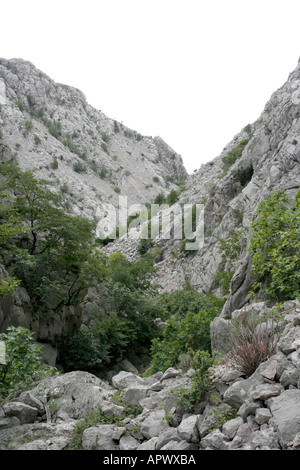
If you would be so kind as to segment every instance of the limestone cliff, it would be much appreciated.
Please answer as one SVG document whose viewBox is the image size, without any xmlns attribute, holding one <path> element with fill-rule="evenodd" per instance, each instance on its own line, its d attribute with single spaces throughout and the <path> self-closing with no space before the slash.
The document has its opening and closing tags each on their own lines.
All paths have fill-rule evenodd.
<svg viewBox="0 0 300 470">
<path fill-rule="evenodd" d="M 56 83 L 45 74 L 37 69 L 29 62 L 19 59 L 6 60 L 0 58 L 0 127 L 1 131 L 0 148 L 0 161 L 16 158 L 22 170 L 31 169 L 37 178 L 43 178 L 53 182 L 53 189 L 61 195 L 64 201 L 66 210 L 71 213 L 85 216 L 89 218 L 97 218 L 97 208 L 101 200 L 117 205 L 119 194 L 127 196 L 129 205 L 140 202 L 151 202 L 159 192 L 167 193 L 185 180 L 187 176 L 181 157 L 159 137 L 144 136 L 109 117 L 89 104 L 81 91 L 72 87 Z"/>
<path fill-rule="evenodd" d="M 274 191 L 286 189 L 288 195 L 293 198 L 300 185 L 300 61 L 294 71 L 290 75 L 285 84 L 270 97 L 257 121 L 244 127 L 223 150 L 221 154 L 209 163 L 202 165 L 198 171 L 188 177 L 185 187 L 179 198 L 179 203 L 204 204 L 205 218 L 205 231 L 204 246 L 199 250 L 186 252 L 182 249 L 182 240 L 174 239 L 164 241 L 156 239 L 155 243 L 162 247 L 163 260 L 159 264 L 158 280 L 164 290 L 172 291 L 182 287 L 186 279 L 199 291 L 207 292 L 212 291 L 222 296 L 216 278 L 218 273 L 232 271 L 233 275 L 228 298 L 223 311 L 223 316 L 229 316 L 233 310 L 240 308 L 249 301 L 248 293 L 253 280 L 251 269 L 251 261 L 247 250 L 252 222 L 259 202 L 266 199 Z M 231 229 L 240 235 L 240 251 L 234 260 L 226 259 L 225 265 L 217 238 L 228 239 Z M 120 250 L 133 260 L 137 253 L 138 239 L 134 231 L 128 236 L 107 247 L 108 252 Z"/>
</svg>

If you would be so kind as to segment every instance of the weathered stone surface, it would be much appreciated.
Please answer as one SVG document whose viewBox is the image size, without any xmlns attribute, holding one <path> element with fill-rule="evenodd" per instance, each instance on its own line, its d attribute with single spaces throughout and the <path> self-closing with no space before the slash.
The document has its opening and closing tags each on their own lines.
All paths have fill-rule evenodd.
<svg viewBox="0 0 300 470">
<path fill-rule="evenodd" d="M 169 442 L 165 445 L 160 449 L 164 451 L 166 450 L 173 451 L 171 450 L 178 451 L 183 451 L 181 452 L 188 451 L 198 450 L 198 446 L 195 444 L 187 442 L 183 440 L 182 440 L 178 442 L 175 440 L 173 440 Z"/>
<path fill-rule="evenodd" d="M 122 394 L 122 398 L 124 402 L 129 404 L 134 405 L 138 403 L 147 396 L 149 390 L 148 386 L 141 385 L 141 386 L 130 387 L 125 389 L 124 393 Z"/>
<path fill-rule="evenodd" d="M 224 424 L 222 428 L 222 432 L 228 439 L 232 440 L 235 436 L 238 429 L 243 423 L 243 419 L 239 417 L 238 418 L 232 419 L 228 421 Z"/>
<path fill-rule="evenodd" d="M 169 428 L 169 424 L 167 422 L 165 418 L 165 411 L 163 410 L 153 411 L 142 423 L 141 426 L 141 432 L 146 439 L 151 439 L 152 437 L 156 437 L 160 436 L 161 433 Z"/>
<path fill-rule="evenodd" d="M 127 435 L 122 435 L 119 442 L 119 449 L 128 451 L 129 450 L 135 450 L 139 447 L 139 443 L 133 436 Z"/>
<path fill-rule="evenodd" d="M 11 416 L 13 417 L 4 418 L 0 418 L 0 430 L 5 429 L 12 428 L 10 427 L 18 426 L 21 424 L 19 419 L 15 416 Z"/>
<path fill-rule="evenodd" d="M 177 377 L 180 373 L 181 372 L 177 370 L 172 367 L 171 367 L 167 369 L 163 375 L 160 380 L 163 381 L 167 379 L 173 378 Z"/>
<path fill-rule="evenodd" d="M 178 434 L 182 440 L 186 440 L 188 442 L 196 443 L 198 439 L 198 417 L 197 415 L 193 415 L 184 419 L 183 419 L 177 429 Z"/>
<path fill-rule="evenodd" d="M 24 392 L 18 397 L 18 401 L 22 402 L 35 408 L 36 408 L 39 414 L 43 414 L 45 412 L 45 408 L 42 402 L 33 395 L 32 393 L 28 392 Z"/>
<path fill-rule="evenodd" d="M 255 419 L 256 423 L 260 425 L 264 424 L 268 422 L 272 416 L 272 414 L 268 408 L 259 408 L 256 410 Z"/>
<path fill-rule="evenodd" d="M 123 433 L 125 432 L 125 428 L 119 428 L 113 425 L 97 425 L 99 426 L 92 427 L 85 430 L 82 437 L 82 441 L 83 449 L 88 450 L 117 450 L 118 446 L 117 446 Z"/>
<path fill-rule="evenodd" d="M 250 395 L 252 400 L 266 400 L 271 397 L 280 395 L 280 393 L 282 393 L 284 389 L 281 384 L 259 384 L 252 390 Z"/>
<path fill-rule="evenodd" d="M 254 402 L 250 400 L 246 400 L 241 406 L 237 412 L 238 416 L 242 417 L 242 418 L 245 422 L 247 418 L 249 415 L 254 415 L 260 406 L 258 402 Z"/>
<path fill-rule="evenodd" d="M 258 450 L 259 449 L 263 450 L 266 449 L 275 450 L 280 448 L 278 441 L 278 436 L 275 431 L 271 428 L 268 429 L 254 432 L 251 436 L 251 443 L 254 449 Z"/>
<path fill-rule="evenodd" d="M 273 416 L 272 421 L 278 429 L 279 441 L 284 448 L 300 433 L 300 392 L 299 388 L 294 390 L 286 390 L 277 397 L 273 398 L 270 407 L 271 412 Z"/>
<path fill-rule="evenodd" d="M 201 447 L 205 450 L 205 449 L 210 448 L 214 450 L 228 450 L 229 446 L 227 437 L 219 430 L 217 430 L 212 432 L 206 436 L 202 438 L 200 443 Z"/>
<path fill-rule="evenodd" d="M 156 444 L 158 440 L 158 437 L 154 437 L 142 443 L 137 449 L 138 450 L 155 450 L 156 448 Z"/>
<path fill-rule="evenodd" d="M 171 428 L 167 429 L 161 433 L 156 442 L 155 446 L 155 450 L 160 450 L 170 442 L 180 442 L 182 439 L 178 432 L 178 428 L 170 427 Z"/>
<path fill-rule="evenodd" d="M 43 401 L 46 396 L 48 401 L 53 400 L 58 409 L 67 413 L 72 418 L 77 419 L 83 417 L 88 413 L 95 410 L 99 405 L 105 413 L 120 416 L 124 408 L 111 402 L 111 398 L 114 393 L 114 389 L 104 382 L 92 374 L 81 371 L 75 371 L 42 380 L 31 392 L 37 398 Z"/>
<path fill-rule="evenodd" d="M 36 419 L 38 413 L 36 408 L 33 408 L 33 407 L 21 402 L 9 402 L 3 406 L 3 409 L 6 417 L 17 417 L 21 424 L 33 423 Z"/>
<path fill-rule="evenodd" d="M 144 385 L 144 383 L 143 379 L 139 376 L 130 372 L 122 371 L 117 374 L 117 375 L 113 376 L 112 381 L 113 387 L 117 388 L 118 389 L 123 389 L 136 386 L 139 385 Z"/>
</svg>

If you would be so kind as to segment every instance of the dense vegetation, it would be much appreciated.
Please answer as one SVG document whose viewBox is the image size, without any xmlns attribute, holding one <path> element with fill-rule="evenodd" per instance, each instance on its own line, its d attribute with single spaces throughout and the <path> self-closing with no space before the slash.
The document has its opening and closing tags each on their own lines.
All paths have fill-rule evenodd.
<svg viewBox="0 0 300 470">
<path fill-rule="evenodd" d="M 300 190 L 296 195 L 294 202 L 291 202 L 284 191 L 279 191 L 273 193 L 266 201 L 262 201 L 259 206 L 257 212 L 257 217 L 252 224 L 253 232 L 249 248 L 253 258 L 253 271 L 256 276 L 256 282 L 253 287 L 254 290 L 260 289 L 265 293 L 268 298 L 278 301 L 291 300 L 300 296 L 300 259 L 299 255 L 300 249 Z"/>
</svg>

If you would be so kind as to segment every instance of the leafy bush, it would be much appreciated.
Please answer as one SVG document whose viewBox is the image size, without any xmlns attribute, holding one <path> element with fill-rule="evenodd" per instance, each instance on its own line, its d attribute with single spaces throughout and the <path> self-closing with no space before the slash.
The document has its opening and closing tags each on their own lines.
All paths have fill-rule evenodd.
<svg viewBox="0 0 300 470">
<path fill-rule="evenodd" d="M 214 360 L 208 352 L 200 350 L 196 352 L 191 349 L 187 352 L 190 358 L 190 366 L 194 371 L 191 377 L 192 383 L 192 387 L 188 389 L 186 388 L 179 388 L 178 392 L 178 402 L 179 406 L 183 407 L 186 412 L 193 412 L 194 407 L 203 401 L 206 393 L 210 390 L 211 382 L 210 372 L 209 369 L 214 365 Z"/>
<path fill-rule="evenodd" d="M 178 200 L 179 193 L 175 190 L 174 189 L 167 195 L 166 200 L 166 204 L 171 205 L 175 204 Z"/>
<path fill-rule="evenodd" d="M 153 246 L 153 242 L 151 238 L 141 238 L 138 245 L 137 250 L 140 255 L 143 255 L 148 252 L 151 247 Z"/>
<path fill-rule="evenodd" d="M 8 217 L 7 221 L 0 225 L 0 244 L 6 251 L 6 259 L 9 264 L 11 273 L 28 290 L 31 300 L 31 305 L 36 313 L 47 313 L 47 309 L 58 309 L 63 305 L 74 305 L 78 303 L 85 289 L 97 283 L 103 274 L 104 258 L 99 252 L 93 252 L 93 247 L 95 232 L 95 224 L 79 216 L 75 217 L 67 215 L 63 209 L 56 207 L 59 203 L 59 197 L 50 191 L 44 181 L 39 181 L 34 178 L 31 172 L 22 172 L 13 163 L 1 166 L 3 185 L 13 188 L 16 196 L 10 207 L 8 215 L 3 208 L 2 214 Z M 11 238 L 17 235 L 20 239 L 25 233 L 28 238 L 27 249 L 20 250 L 12 243 Z"/>
<path fill-rule="evenodd" d="M 210 352 L 211 348 L 210 339 L 210 323 L 219 313 L 216 309 L 212 308 L 208 310 L 201 310 L 197 313 L 189 311 L 183 319 L 178 315 L 173 316 L 166 322 L 166 326 L 163 331 L 161 337 L 153 339 L 151 349 L 151 365 L 148 373 L 151 374 L 160 370 L 164 371 L 169 367 L 177 367 L 182 354 L 190 349 L 196 351 L 200 350 Z"/>
<path fill-rule="evenodd" d="M 300 296 L 300 259 L 299 255 L 300 249 L 300 190 L 296 195 L 294 202 L 292 204 L 284 191 L 278 191 L 273 193 L 266 201 L 262 201 L 257 210 L 257 218 L 252 222 L 253 233 L 250 241 L 249 250 L 252 255 L 253 264 L 252 269 L 256 277 L 256 281 L 253 286 L 253 290 L 260 289 L 270 298 L 279 301 L 294 299 Z"/>
<path fill-rule="evenodd" d="M 84 165 L 79 161 L 80 162 L 75 162 L 73 165 L 73 170 L 78 173 L 82 173 L 86 171 L 86 169 L 85 165 Z"/>
<path fill-rule="evenodd" d="M 102 150 L 106 153 L 108 154 L 109 152 L 107 144 L 104 142 L 102 142 L 101 145 Z"/>
<path fill-rule="evenodd" d="M 57 169 L 58 167 L 58 161 L 56 155 L 55 157 L 54 155 L 53 160 L 51 163 L 51 168 L 53 169 Z"/>
<path fill-rule="evenodd" d="M 27 387 L 31 386 L 35 382 L 49 376 L 59 374 L 56 369 L 45 364 L 42 359 L 42 345 L 37 343 L 33 339 L 33 334 L 27 328 L 9 326 L 6 333 L 0 334 L 0 341 L 5 341 L 6 359 L 6 364 L 0 364 L 0 398 L 3 399 L 13 395 L 18 394 Z"/>
<path fill-rule="evenodd" d="M 105 355 L 106 351 L 102 354 L 93 334 L 92 331 L 86 330 L 79 330 L 79 331 L 71 333 L 63 340 L 60 346 L 60 357 L 61 363 L 65 372 L 76 370 L 92 371 L 93 370 L 99 368 Z"/>
</svg>

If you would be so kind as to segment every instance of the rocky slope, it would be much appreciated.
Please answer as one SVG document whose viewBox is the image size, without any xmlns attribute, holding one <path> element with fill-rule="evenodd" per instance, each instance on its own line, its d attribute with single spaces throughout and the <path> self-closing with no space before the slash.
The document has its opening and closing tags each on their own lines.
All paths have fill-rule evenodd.
<svg viewBox="0 0 300 470">
<path fill-rule="evenodd" d="M 167 193 L 185 180 L 187 176 L 181 157 L 159 137 L 152 138 L 141 134 L 108 117 L 101 111 L 88 104 L 82 92 L 69 86 L 56 83 L 45 74 L 37 69 L 29 62 L 19 59 L 6 60 L 0 58 L 0 137 L 0 162 L 15 157 L 22 170 L 31 169 L 36 178 L 46 179 L 53 182 L 53 190 L 61 194 L 67 211 L 97 220 L 97 208 L 102 200 L 118 206 L 118 195 L 127 195 L 128 204 L 151 202 L 159 192 Z"/>
<path fill-rule="evenodd" d="M 200 250 L 181 252 L 181 240 L 156 240 L 156 244 L 163 248 L 163 259 L 159 264 L 158 281 L 164 290 L 172 291 L 182 287 L 186 280 L 199 291 L 206 292 L 212 291 L 219 295 L 223 295 L 214 277 L 221 271 L 233 271 L 233 276 L 230 290 L 223 312 L 223 316 L 229 316 L 233 310 L 240 308 L 249 301 L 248 293 L 253 280 L 251 272 L 251 262 L 247 249 L 251 232 L 250 227 L 259 203 L 276 190 L 285 190 L 292 200 L 300 185 L 300 61 L 296 68 L 290 75 L 284 85 L 271 96 L 263 111 L 255 123 L 248 125 L 225 147 L 220 155 L 205 165 L 187 179 L 185 189 L 180 195 L 179 204 L 204 204 L 205 236 L 204 245 Z M 225 265 L 217 238 L 228 239 L 230 230 L 235 230 L 240 236 L 240 251 L 234 260 L 227 259 Z M 106 249 L 110 253 L 118 249 L 133 260 L 137 255 L 138 238 L 134 232 L 128 237 L 121 239 Z M 229 159 L 238 154 L 235 161 Z"/>
<path fill-rule="evenodd" d="M 86 372 L 76 371 L 43 380 L 34 389 L 24 392 L 17 398 L 0 407 L 0 450 L 54 450 L 73 449 L 121 451 L 136 450 L 159 451 L 236 450 L 298 450 L 300 445 L 300 383 L 299 379 L 300 327 L 300 304 L 298 300 L 284 303 L 282 313 L 284 321 L 276 353 L 260 365 L 251 376 L 245 377 L 241 371 L 228 362 L 224 361 L 211 369 L 212 388 L 192 411 L 186 411 L 178 402 L 180 387 L 191 389 L 193 370 L 185 372 L 171 368 L 148 377 L 142 377 L 134 370 L 120 372 L 112 377 L 111 383 L 105 382 Z M 235 317 L 254 312 L 263 314 L 267 307 L 263 304 L 255 304 L 250 307 L 233 312 Z M 94 412 L 94 419 L 89 421 L 85 418 Z M 96 415 L 100 406 L 101 414 Z M 81 422 L 82 430 L 77 429 Z M 218 346 L 225 346 L 219 341 Z"/>
</svg>

